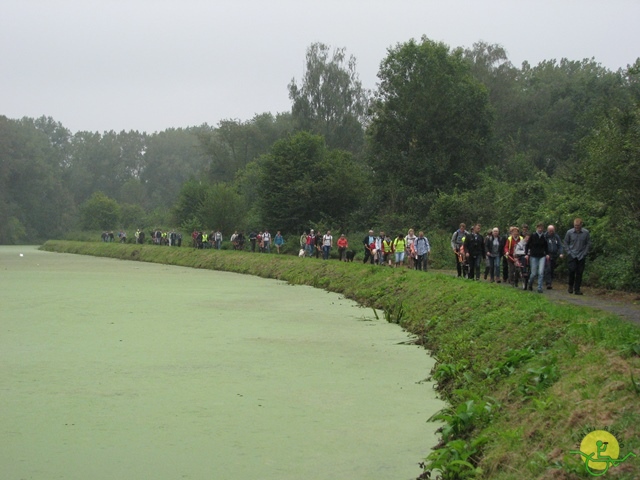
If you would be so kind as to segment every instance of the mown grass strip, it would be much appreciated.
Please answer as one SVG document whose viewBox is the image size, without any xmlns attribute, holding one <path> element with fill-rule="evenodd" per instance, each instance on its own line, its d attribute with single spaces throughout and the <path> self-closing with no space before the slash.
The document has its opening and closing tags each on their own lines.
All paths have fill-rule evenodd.
<svg viewBox="0 0 640 480">
<path fill-rule="evenodd" d="M 640 452 L 640 328 L 594 309 L 550 303 L 544 296 L 490 284 L 466 281 L 437 273 L 428 273 L 351 263 L 272 255 L 136 245 L 49 241 L 42 248 L 49 251 L 85 254 L 243 273 L 308 285 L 340 293 L 364 305 L 384 310 L 386 318 L 414 333 L 438 361 L 432 374 L 442 395 L 451 405 L 435 418 L 444 422 L 442 442 L 425 463 L 426 470 L 438 467 L 443 478 L 480 478 L 503 479 L 544 478 L 588 478 L 579 457 L 571 454 L 589 428 L 610 428 L 624 444 L 624 451 Z M 640 478 L 640 460 L 631 460 L 609 471 L 609 478 L 631 479 Z"/>
</svg>

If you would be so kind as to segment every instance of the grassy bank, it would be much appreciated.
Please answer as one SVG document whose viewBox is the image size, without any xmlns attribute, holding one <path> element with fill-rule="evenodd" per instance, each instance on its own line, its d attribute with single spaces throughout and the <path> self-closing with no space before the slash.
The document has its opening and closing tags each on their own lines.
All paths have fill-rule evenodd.
<svg viewBox="0 0 640 480">
<path fill-rule="evenodd" d="M 42 246 L 45 250 L 222 270 L 283 280 L 338 292 L 365 305 L 383 309 L 388 319 L 415 333 L 438 362 L 432 374 L 442 395 L 452 405 L 436 417 L 444 422 L 441 445 L 426 460 L 427 469 L 438 467 L 444 478 L 534 479 L 539 478 L 590 478 L 577 454 L 570 454 L 590 429 L 609 429 L 621 443 L 621 457 L 628 452 L 640 453 L 640 329 L 613 316 L 589 309 L 551 303 L 542 295 L 522 292 L 492 284 L 470 282 L 437 273 L 429 273 L 284 256 L 193 249 L 96 243 L 51 241 Z M 607 472 L 607 478 L 631 479 L 640 478 L 640 458 L 632 458 Z"/>
</svg>

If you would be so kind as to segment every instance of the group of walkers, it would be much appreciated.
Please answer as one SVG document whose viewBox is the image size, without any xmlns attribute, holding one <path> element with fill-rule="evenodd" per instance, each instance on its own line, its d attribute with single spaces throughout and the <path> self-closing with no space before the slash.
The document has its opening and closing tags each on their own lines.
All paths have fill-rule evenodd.
<svg viewBox="0 0 640 480">
<path fill-rule="evenodd" d="M 423 231 L 416 235 L 413 229 L 409 229 L 406 237 L 402 232 L 392 239 L 390 235 L 381 230 L 379 235 L 375 235 L 373 230 L 369 230 L 368 235 L 364 237 L 362 242 L 364 249 L 364 258 L 363 263 L 377 264 L 381 266 L 387 265 L 397 267 L 403 265 L 406 258 L 408 267 L 427 271 L 428 257 L 431 250 L 429 242 Z M 300 238 L 300 249 L 299 256 L 322 258 L 327 260 L 334 245 L 333 237 L 329 229 L 324 235 L 313 230 L 303 232 Z M 335 243 L 338 249 L 338 260 L 343 261 L 353 261 L 356 251 L 349 249 L 349 243 L 345 234 L 341 234 Z"/>
<path fill-rule="evenodd" d="M 328 260 L 334 244 L 333 237 L 329 229 L 324 235 L 312 229 L 303 233 L 300 238 L 300 246 L 299 257 L 313 257 L 318 258 L 322 255 L 323 260 Z M 336 243 L 338 250 L 339 261 L 347 261 L 346 253 L 348 246 L 348 241 L 345 235 L 341 234 Z"/>
<path fill-rule="evenodd" d="M 177 246 L 181 246 L 182 241 L 182 237 L 181 233 L 174 231 L 164 232 L 158 229 L 154 229 L 149 235 L 153 244 L 158 245 Z M 141 229 L 137 229 L 134 236 L 135 242 L 137 244 L 145 244 L 146 233 Z M 125 231 L 121 230 L 118 235 L 120 243 L 127 243 L 127 235 Z M 111 237 L 114 234 L 110 234 Z"/>
<path fill-rule="evenodd" d="M 248 238 L 251 252 L 270 253 L 272 244 L 276 249 L 276 253 L 281 253 L 280 250 L 285 242 L 279 230 L 273 238 L 267 229 L 259 232 L 253 231 L 249 234 Z M 223 240 L 223 236 L 220 230 L 211 231 L 210 233 L 202 232 L 195 229 L 192 233 L 192 245 L 194 248 L 205 249 L 213 248 L 219 250 L 222 248 Z M 246 238 L 244 232 L 234 231 L 229 240 L 233 250 L 245 250 Z"/>
<path fill-rule="evenodd" d="M 213 248 L 220 249 L 222 244 L 222 234 L 219 230 L 208 233 L 194 229 L 191 235 L 192 241 L 192 247 L 200 249 L 208 249 Z"/>
<path fill-rule="evenodd" d="M 563 241 L 556 232 L 554 225 L 547 225 L 546 232 L 543 223 L 537 224 L 534 233 L 529 232 L 529 227 L 525 224 L 520 228 L 513 226 L 509 228 L 509 235 L 501 235 L 497 227 L 481 235 L 481 224 L 476 224 L 469 233 L 464 222 L 451 236 L 451 246 L 455 255 L 458 277 L 466 277 L 472 280 L 480 280 L 481 264 L 485 264 L 484 275 L 485 280 L 489 277 L 491 282 L 501 283 L 501 279 L 517 288 L 521 281 L 523 289 L 533 290 L 533 283 L 537 278 L 537 293 L 543 293 L 543 284 L 548 289 L 553 289 L 554 272 L 559 261 L 566 256 L 569 274 L 568 289 L 569 294 L 582 295 L 581 287 L 586 258 L 590 248 L 590 235 L 588 230 L 584 228 L 582 219 L 575 218 L 572 229 L 568 230 Z"/>
<path fill-rule="evenodd" d="M 548 289 L 553 289 L 554 273 L 559 261 L 566 257 L 569 275 L 568 282 L 568 293 L 582 295 L 581 287 L 586 258 L 590 248 L 590 235 L 580 218 L 576 218 L 571 229 L 567 231 L 563 241 L 557 233 L 554 225 L 537 224 L 534 232 L 530 232 L 528 225 L 509 227 L 509 235 L 501 235 L 498 226 L 482 234 L 480 224 L 475 224 L 469 232 L 463 222 L 451 237 L 451 246 L 456 260 L 457 276 L 479 281 L 484 263 L 484 279 L 495 283 L 507 282 L 515 287 L 521 285 L 524 290 L 532 290 L 537 278 L 537 291 L 543 294 L 543 285 Z M 431 248 L 427 238 L 421 230 L 416 236 L 414 229 L 409 229 L 407 234 L 399 233 L 394 238 L 382 231 L 375 235 L 373 229 L 369 231 L 362 241 L 364 252 L 363 262 L 383 266 L 398 267 L 406 264 L 409 268 L 426 271 Z M 312 229 L 300 235 L 300 257 L 313 257 L 328 260 L 334 245 L 334 237 L 329 229 L 323 234 Z M 270 253 L 273 247 L 280 253 L 285 241 L 279 230 L 274 236 L 267 229 L 258 232 L 252 231 L 248 237 L 251 252 Z M 192 235 L 192 247 L 203 249 L 212 248 L 221 250 L 224 237 L 220 231 L 202 232 L 194 229 Z M 157 229 L 150 233 L 152 242 L 158 245 L 181 246 L 182 238 L 180 232 L 163 232 Z M 340 261 L 353 261 L 357 251 L 350 249 L 346 234 L 340 234 L 335 243 Z M 244 250 L 246 241 L 245 233 L 236 231 L 229 237 L 234 250 Z M 138 228 L 135 235 L 135 243 L 144 243 L 145 233 Z M 113 232 L 103 232 L 102 240 L 106 242 L 116 241 Z M 126 233 L 120 230 L 118 237 L 121 242 L 126 242 Z"/>
</svg>

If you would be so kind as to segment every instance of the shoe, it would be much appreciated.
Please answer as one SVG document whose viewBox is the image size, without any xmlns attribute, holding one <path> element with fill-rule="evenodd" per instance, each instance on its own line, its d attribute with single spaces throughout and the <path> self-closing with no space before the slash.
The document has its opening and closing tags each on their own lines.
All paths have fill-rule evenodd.
<svg viewBox="0 0 640 480">
<path fill-rule="evenodd" d="M 552 287 L 549 283 L 546 287 L 547 290 L 551 290 L 552 288 Z"/>
<path fill-rule="evenodd" d="M 498 279 L 496 282 L 497 283 L 501 283 L 501 280 Z"/>
<path fill-rule="evenodd" d="M 577 290 L 575 291 L 575 295 L 583 295 L 583 293 L 581 291 Z"/>
<path fill-rule="evenodd" d="M 542 288 L 538 288 L 537 291 L 540 295 L 541 294 L 543 293 L 543 289 Z"/>
<path fill-rule="evenodd" d="M 531 284 L 529 284 L 528 289 L 530 291 L 534 290 L 533 289 L 533 285 Z"/>
<path fill-rule="evenodd" d="M 569 294 L 573 294 L 574 292 L 573 288 L 571 287 L 569 287 L 568 292 Z"/>
</svg>

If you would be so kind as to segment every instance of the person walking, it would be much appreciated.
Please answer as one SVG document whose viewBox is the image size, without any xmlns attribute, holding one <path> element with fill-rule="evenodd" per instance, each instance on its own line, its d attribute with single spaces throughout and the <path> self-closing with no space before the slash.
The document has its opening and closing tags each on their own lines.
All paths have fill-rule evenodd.
<svg viewBox="0 0 640 480">
<path fill-rule="evenodd" d="M 345 235 L 346 234 L 341 234 L 337 242 L 339 261 L 346 261 L 346 252 L 348 248 L 348 240 Z"/>
<path fill-rule="evenodd" d="M 388 262 L 388 266 L 391 267 L 393 266 L 394 252 L 393 241 L 388 234 L 386 234 L 382 245 L 382 254 L 384 259 Z"/>
<path fill-rule="evenodd" d="M 363 263 L 366 264 L 368 260 L 372 264 L 374 263 L 375 245 L 376 238 L 373 230 L 369 230 L 368 235 L 364 237 L 363 241 L 364 249 L 364 258 Z"/>
<path fill-rule="evenodd" d="M 315 258 L 319 259 L 322 253 L 323 235 L 322 235 L 319 230 L 316 234 L 315 241 L 315 247 L 316 245 L 315 254 Z"/>
<path fill-rule="evenodd" d="M 581 287 L 582 283 L 582 278 L 586 261 L 586 257 L 589 251 L 591 244 L 589 231 L 583 227 L 583 222 L 581 218 L 576 218 L 573 223 L 574 227 L 566 232 L 564 241 L 568 262 L 569 277 L 568 284 L 568 292 L 571 294 L 582 295 Z"/>
<path fill-rule="evenodd" d="M 274 238 L 273 242 L 276 248 L 278 254 L 281 254 L 280 249 L 284 244 L 285 242 L 283 237 L 280 231 L 277 231 L 277 232 Z"/>
<path fill-rule="evenodd" d="M 385 236 L 385 232 L 381 231 L 378 237 L 376 237 L 375 243 L 375 247 L 377 259 L 376 263 L 382 266 L 384 265 L 384 261 L 385 259 L 383 251 L 383 244 Z"/>
<path fill-rule="evenodd" d="M 311 258 L 313 255 L 315 248 L 315 233 L 313 229 L 311 229 L 309 234 L 306 239 L 306 252 L 308 257 Z"/>
<path fill-rule="evenodd" d="M 501 283 L 501 276 L 500 268 L 501 258 L 503 254 L 505 244 L 503 239 L 500 235 L 498 227 L 494 227 L 491 231 L 491 235 L 485 240 L 485 249 L 489 265 L 490 283 L 494 282 Z"/>
<path fill-rule="evenodd" d="M 544 228 L 542 223 L 538 223 L 536 226 L 536 230 L 530 237 L 526 247 L 525 254 L 530 266 L 530 276 L 528 280 L 528 289 L 532 291 L 534 278 L 537 277 L 538 282 L 537 291 L 539 293 L 543 293 L 543 286 L 545 266 L 546 261 L 548 258 L 548 253 L 547 240 L 544 234 Z"/>
<path fill-rule="evenodd" d="M 518 227 L 512 226 L 510 229 L 510 235 L 505 242 L 504 255 L 508 264 L 508 282 L 515 287 L 517 287 L 517 282 L 518 278 L 517 271 L 517 258 L 515 252 L 515 247 L 524 239 L 519 233 Z"/>
<path fill-rule="evenodd" d="M 428 239 L 424 236 L 424 232 L 420 231 L 418 235 L 415 239 L 413 245 L 414 250 L 416 255 L 415 264 L 415 269 L 419 271 L 419 270 L 427 271 L 428 263 L 428 258 L 430 251 L 430 247 Z"/>
<path fill-rule="evenodd" d="M 492 231 L 490 228 L 486 233 L 484 238 L 485 246 L 485 250 L 487 254 L 485 258 L 485 260 L 484 277 L 483 275 L 484 280 L 487 280 L 490 270 L 490 262 L 489 251 L 487 250 L 488 246 L 488 243 L 487 243 L 492 236 Z"/>
<path fill-rule="evenodd" d="M 322 246 L 323 260 L 328 260 L 329 258 L 331 249 L 333 245 L 333 238 L 329 229 L 324 236 L 322 238 Z"/>
<path fill-rule="evenodd" d="M 545 283 L 548 290 L 552 289 L 552 284 L 554 277 L 554 273 L 557 266 L 558 259 L 562 259 L 564 250 L 560 236 L 556 233 L 554 225 L 549 225 L 545 233 L 545 237 L 547 241 L 547 248 L 549 259 L 545 265 Z"/>
<path fill-rule="evenodd" d="M 486 257 L 484 238 L 480 233 L 481 225 L 479 224 L 474 225 L 472 233 L 466 236 L 463 244 L 466 258 L 467 258 L 469 265 L 469 280 L 480 280 L 481 261 Z"/>
<path fill-rule="evenodd" d="M 395 266 L 396 268 L 404 263 L 404 261 L 406 250 L 406 242 L 404 234 L 400 233 L 396 238 L 393 243 L 393 247 L 395 254 Z"/>
<path fill-rule="evenodd" d="M 463 268 L 465 260 L 460 253 L 461 248 L 464 242 L 465 237 L 469 235 L 469 232 L 466 231 L 466 225 L 462 222 L 459 227 L 453 234 L 451 238 L 451 246 L 456 259 L 457 276 L 462 277 L 464 272 L 464 268 Z"/>
<path fill-rule="evenodd" d="M 407 235 L 405 236 L 406 248 L 406 255 L 408 259 L 408 269 L 414 269 L 415 265 L 415 252 L 414 243 L 417 237 L 415 233 L 413 228 L 410 228 Z"/>
<path fill-rule="evenodd" d="M 262 235 L 262 247 L 261 251 L 264 253 L 270 253 L 271 237 L 271 235 L 267 229 L 265 229 Z"/>
</svg>

